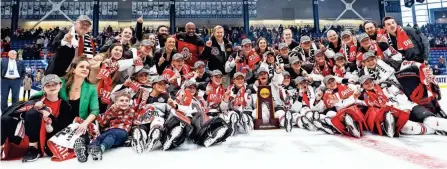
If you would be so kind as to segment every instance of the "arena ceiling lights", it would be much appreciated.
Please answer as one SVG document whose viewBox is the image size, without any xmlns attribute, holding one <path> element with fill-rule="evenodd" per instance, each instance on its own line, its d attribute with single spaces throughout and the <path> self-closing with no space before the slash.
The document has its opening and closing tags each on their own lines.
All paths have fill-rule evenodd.
<svg viewBox="0 0 447 169">
<path fill-rule="evenodd" d="M 67 16 L 60 8 L 62 3 L 63 3 L 67 0 L 63 0 L 60 2 L 59 3 L 53 2 L 50 0 L 46 0 L 52 4 L 52 9 L 44 16 L 34 25 L 33 25 L 32 29 L 33 29 L 43 21 L 52 13 L 56 11 L 58 11 L 67 19 L 71 22 L 73 22 L 70 17 Z"/>
<path fill-rule="evenodd" d="M 348 3 L 344 0 L 340 0 L 341 2 L 345 4 L 345 8 L 343 12 L 342 10 L 342 13 L 336 18 L 335 22 L 339 21 L 340 18 L 349 10 L 351 11 L 359 17 L 360 19 L 365 20 L 355 9 L 353 9 L 352 5 L 357 1 L 355 0 L 354 0 L 350 3 Z"/>
</svg>

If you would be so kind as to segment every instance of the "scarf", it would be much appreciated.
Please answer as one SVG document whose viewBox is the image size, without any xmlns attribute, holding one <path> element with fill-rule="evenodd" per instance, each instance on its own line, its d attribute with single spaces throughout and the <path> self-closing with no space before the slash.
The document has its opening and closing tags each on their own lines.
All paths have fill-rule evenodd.
<svg viewBox="0 0 447 169">
<path fill-rule="evenodd" d="M 218 108 L 220 103 L 221 103 L 224 93 L 225 92 L 224 89 L 223 85 L 215 86 L 217 85 L 212 84 L 212 82 L 211 82 L 207 85 L 206 89 L 207 95 L 206 100 L 208 103 L 208 107 L 213 108 Z"/>
<path fill-rule="evenodd" d="M 97 86 L 98 94 L 98 95 L 103 103 L 107 104 L 111 104 L 110 98 L 112 89 L 113 89 L 112 84 L 113 86 L 113 79 L 112 77 L 119 68 L 118 62 L 114 60 L 113 60 L 111 65 L 110 66 L 106 66 L 105 64 L 102 65 L 100 70 L 96 78 L 99 79 L 98 88 Z"/>
<path fill-rule="evenodd" d="M 377 37 L 378 39 L 383 37 L 387 38 L 388 42 L 389 45 L 395 49 L 397 48 L 397 50 L 406 50 L 410 48 L 413 48 L 414 46 L 411 40 L 406 33 L 404 29 L 400 26 L 398 26 L 396 32 L 397 47 L 393 45 L 392 41 L 390 37 L 391 35 L 388 33 L 387 33 L 385 29 L 381 30 L 378 31 Z"/>
<path fill-rule="evenodd" d="M 324 104 L 326 105 L 326 108 L 330 108 L 334 105 L 333 104 L 345 99 L 349 98 L 350 96 L 354 94 L 354 90 L 353 90 L 347 86 L 342 84 L 337 84 L 337 93 L 333 93 L 335 92 L 332 90 L 326 90 L 326 91 L 323 97 Z"/>
<path fill-rule="evenodd" d="M 298 51 L 304 58 L 301 58 L 304 63 L 315 63 L 315 50 L 312 44 L 311 46 L 308 53 L 307 53 L 309 57 L 305 57 L 307 56 L 303 48 L 300 47 Z"/>
<path fill-rule="evenodd" d="M 365 91 L 364 98 L 365 103 L 369 106 L 374 107 L 382 107 L 388 102 L 388 98 L 386 96 L 383 92 L 382 88 L 378 85 L 374 85 L 374 89 L 371 91 Z"/>
<path fill-rule="evenodd" d="M 249 68 L 249 70 L 253 70 L 255 69 L 255 65 L 260 61 L 261 61 L 261 57 L 257 55 L 256 56 L 254 51 L 250 51 L 248 55 L 248 59 L 244 55 L 242 59 L 243 59 L 242 63 L 236 63 L 236 72 L 239 72 L 246 73 Z"/>
<path fill-rule="evenodd" d="M 239 107 L 240 106 L 245 107 L 246 105 L 245 96 L 245 92 L 246 90 L 244 85 L 241 89 L 237 89 L 235 85 L 233 85 L 229 87 L 228 90 L 232 91 L 230 100 L 234 101 L 233 102 L 233 106 L 235 107 Z"/>
<path fill-rule="evenodd" d="M 87 58 L 93 58 L 95 54 L 95 47 L 93 42 L 88 34 L 86 34 L 82 37 L 80 36 L 76 33 L 72 34 L 74 35 L 71 42 L 72 43 L 74 48 L 78 48 L 75 51 L 75 56 L 79 57 L 85 54 Z M 74 30 L 74 26 L 71 28 L 73 32 L 75 32 Z"/>
<path fill-rule="evenodd" d="M 180 87 L 182 83 L 186 80 L 191 78 L 194 75 L 189 73 L 191 72 L 191 71 L 188 65 L 184 65 L 180 71 L 179 72 L 182 76 L 172 83 L 171 84 L 175 86 Z M 177 70 L 174 67 L 170 66 L 168 68 L 163 71 L 162 76 L 163 76 L 167 79 L 169 79 L 175 75 Z"/>
<path fill-rule="evenodd" d="M 344 54 L 346 58 L 349 62 L 355 62 L 357 57 L 357 47 L 352 41 L 350 46 L 349 46 L 346 44 L 344 44 L 340 50 L 340 53 Z"/>
<path fill-rule="evenodd" d="M 134 98 L 134 103 L 133 110 L 134 108 L 135 112 L 139 112 L 143 109 L 144 105 L 146 105 L 148 99 L 150 95 L 150 93 L 147 89 L 143 88 L 139 88 L 135 100 Z"/>
<path fill-rule="evenodd" d="M 344 67 L 340 67 L 336 65 L 333 67 L 333 71 L 335 75 L 335 76 L 339 77 L 344 78 L 344 76 L 346 72 L 346 68 Z"/>
<path fill-rule="evenodd" d="M 326 62 L 325 61 L 324 66 L 322 70 L 319 65 L 316 62 L 314 65 L 313 73 L 315 74 L 319 74 L 323 76 L 327 76 L 332 74 L 329 64 Z"/>
<path fill-rule="evenodd" d="M 302 101 L 308 106 L 312 106 L 310 104 L 310 102 L 307 92 L 304 92 L 302 97 Z"/>
</svg>

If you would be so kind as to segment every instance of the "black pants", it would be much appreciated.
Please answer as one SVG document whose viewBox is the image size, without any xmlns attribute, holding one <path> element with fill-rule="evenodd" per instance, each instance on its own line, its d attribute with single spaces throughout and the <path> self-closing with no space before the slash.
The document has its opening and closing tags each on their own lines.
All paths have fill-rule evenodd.
<svg viewBox="0 0 447 169">
<path fill-rule="evenodd" d="M 25 99 L 26 93 L 28 93 L 28 95 L 27 99 L 29 100 L 30 96 L 30 91 L 32 90 L 24 90 L 23 97 L 24 101 Z"/>
<path fill-rule="evenodd" d="M 40 135 L 40 130 L 42 119 L 42 114 L 37 111 L 32 109 L 27 112 L 23 115 L 24 119 L 25 135 L 27 135 L 30 143 L 34 143 L 39 141 Z M 1 116 L 1 145 L 3 145 L 8 137 L 11 142 L 19 144 L 21 140 L 20 137 L 16 137 L 15 135 L 15 131 L 20 120 L 17 118 L 10 116 Z"/>
</svg>

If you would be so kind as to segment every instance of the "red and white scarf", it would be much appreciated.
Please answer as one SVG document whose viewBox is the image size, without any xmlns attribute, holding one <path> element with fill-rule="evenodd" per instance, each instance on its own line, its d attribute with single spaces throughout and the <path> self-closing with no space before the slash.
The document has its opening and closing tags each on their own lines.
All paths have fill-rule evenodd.
<svg viewBox="0 0 447 169">
<path fill-rule="evenodd" d="M 313 73 L 315 74 L 319 74 L 323 76 L 327 76 L 332 74 L 330 67 L 329 63 L 328 65 L 328 62 L 325 61 L 323 69 L 321 69 L 319 65 L 316 62 L 314 65 Z"/>
<path fill-rule="evenodd" d="M 414 46 L 411 40 L 408 36 L 404 30 L 401 26 L 398 26 L 396 32 L 397 47 L 394 46 L 391 40 L 390 35 L 385 29 L 380 30 L 377 35 L 377 39 L 382 38 L 387 38 L 389 45 L 393 47 L 395 49 L 397 48 L 397 50 L 406 50 L 410 48 L 413 48 Z"/>
<path fill-rule="evenodd" d="M 326 105 L 326 108 L 330 108 L 334 105 L 333 104 L 345 99 L 349 98 L 350 96 L 354 94 L 354 90 L 345 85 L 341 84 L 337 84 L 337 91 L 335 94 L 333 90 L 326 90 L 326 91 L 323 97 L 324 104 Z"/>
<path fill-rule="evenodd" d="M 232 90 L 236 87 L 235 85 L 231 85 L 227 90 L 228 90 L 232 92 L 232 96 L 230 97 L 230 100 L 234 101 L 233 102 L 233 106 L 236 107 L 243 106 L 241 107 L 246 107 L 245 94 L 245 92 L 246 90 L 244 85 L 242 88 L 238 89 L 235 90 L 238 90 L 236 94 L 234 95 L 232 91 L 234 91 Z"/>
<path fill-rule="evenodd" d="M 208 103 L 208 107 L 212 108 L 216 108 L 219 107 L 220 102 L 221 103 L 225 90 L 223 86 L 224 85 L 215 86 L 217 85 L 212 84 L 212 82 L 211 82 L 207 85 L 206 90 L 207 96 L 206 100 Z"/>
<path fill-rule="evenodd" d="M 383 92 L 382 88 L 378 85 L 374 85 L 374 90 L 370 91 L 365 91 L 364 99 L 365 103 L 369 106 L 376 107 L 382 107 L 388 102 L 388 98 L 386 96 Z"/>
<path fill-rule="evenodd" d="M 110 98 L 111 94 L 111 92 L 113 88 L 112 83 L 113 85 L 113 80 L 112 78 L 114 74 L 119 68 L 118 62 L 114 60 L 112 62 L 110 66 L 105 66 L 107 65 L 103 64 L 96 78 L 99 79 L 98 85 L 97 89 L 99 94 L 98 94 L 102 102 L 106 104 L 111 104 Z"/>
<path fill-rule="evenodd" d="M 340 53 L 344 54 L 346 58 L 349 62 L 353 62 L 355 63 L 357 55 L 357 46 L 352 42 L 351 41 L 350 45 L 344 44 L 340 50 Z"/>
</svg>

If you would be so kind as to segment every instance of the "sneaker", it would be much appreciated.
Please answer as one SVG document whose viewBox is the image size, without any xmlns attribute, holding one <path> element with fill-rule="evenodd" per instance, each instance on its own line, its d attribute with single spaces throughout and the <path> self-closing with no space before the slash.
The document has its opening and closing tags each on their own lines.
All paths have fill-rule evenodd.
<svg viewBox="0 0 447 169">
<path fill-rule="evenodd" d="M 25 157 L 23 157 L 22 162 L 31 162 L 36 161 L 39 157 L 39 151 L 36 147 L 32 146 L 30 146 L 27 151 L 27 155 L 26 153 Z"/>
<path fill-rule="evenodd" d="M 147 135 L 145 131 L 141 129 L 137 128 L 133 130 L 132 136 L 132 140 L 131 145 L 135 151 L 139 154 L 143 152 L 145 148 L 146 142 L 146 137 Z"/>
<path fill-rule="evenodd" d="M 228 127 L 224 126 L 221 127 L 216 129 L 212 134 L 208 134 L 208 138 L 205 139 L 204 144 L 205 147 L 208 147 L 214 144 L 218 140 L 222 138 L 225 134 L 228 129 Z"/>
<path fill-rule="evenodd" d="M 386 112 L 384 115 L 384 120 L 382 124 L 382 128 L 385 132 L 388 137 L 393 138 L 393 137 L 395 133 L 395 120 L 392 114 L 390 113 L 392 112 Z"/>
<path fill-rule="evenodd" d="M 357 125 L 356 125 L 354 121 L 350 115 L 346 114 L 344 118 L 344 121 L 346 129 L 351 135 L 355 137 L 360 138 L 361 135 Z"/>
<path fill-rule="evenodd" d="M 168 138 L 163 145 L 163 151 L 164 151 L 168 150 L 171 146 L 174 140 L 178 138 L 182 133 L 183 129 L 183 124 L 181 123 L 182 124 L 173 128 L 168 136 Z"/>
<path fill-rule="evenodd" d="M 284 119 L 284 125 L 286 132 L 291 132 L 292 128 L 292 113 L 290 111 L 286 111 Z"/>
<path fill-rule="evenodd" d="M 85 139 L 81 137 L 79 137 L 79 138 L 75 140 L 74 147 L 74 151 L 79 162 L 83 163 L 87 161 L 88 159 L 88 155 L 87 148 L 85 143 Z"/>
<path fill-rule="evenodd" d="M 147 150 L 152 151 L 155 145 L 158 144 L 161 138 L 162 134 L 161 130 L 159 128 L 155 128 L 151 130 L 148 136 L 148 139 L 146 147 Z"/>
<path fill-rule="evenodd" d="M 105 148 L 105 146 L 103 149 L 103 146 L 95 145 L 90 145 L 88 148 L 88 153 L 92 158 L 95 161 L 102 160 L 102 154 Z"/>
</svg>

